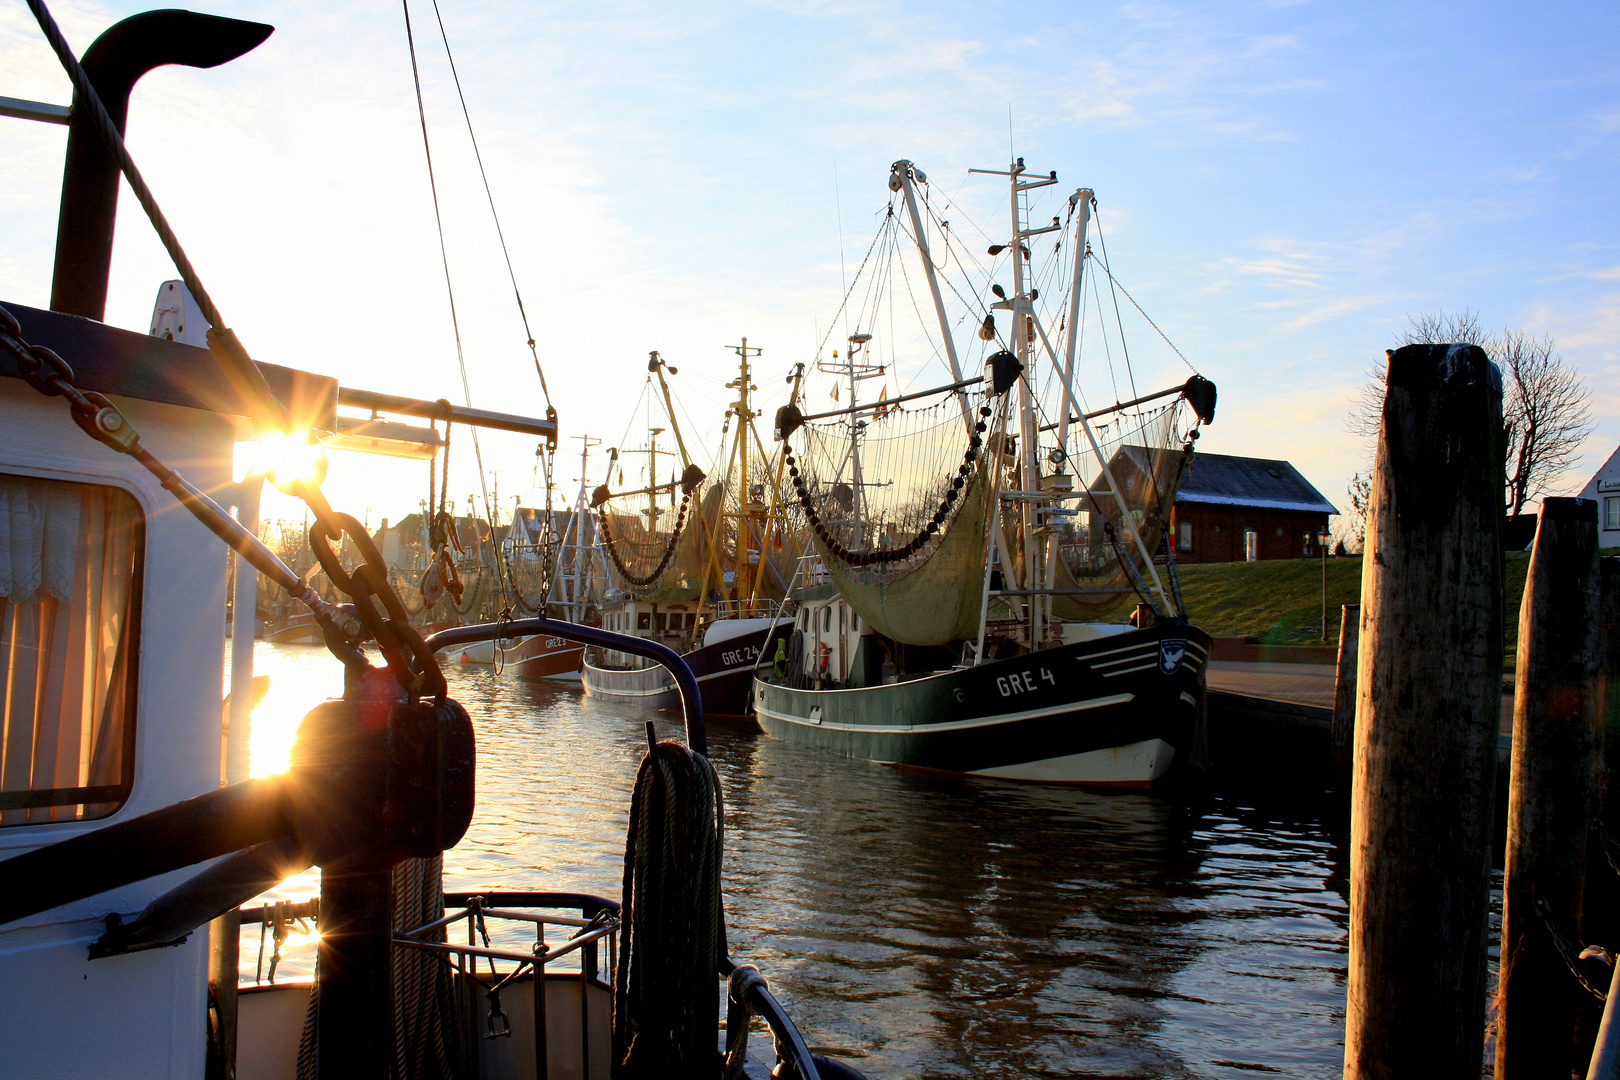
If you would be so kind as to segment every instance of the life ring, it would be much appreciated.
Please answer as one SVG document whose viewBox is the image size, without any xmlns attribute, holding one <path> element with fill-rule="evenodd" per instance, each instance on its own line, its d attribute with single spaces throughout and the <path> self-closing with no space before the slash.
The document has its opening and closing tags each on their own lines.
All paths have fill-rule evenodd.
<svg viewBox="0 0 1620 1080">
<path fill-rule="evenodd" d="M 830 646 L 825 642 L 819 642 L 816 648 L 817 664 L 819 671 L 824 672 L 828 671 L 829 661 L 831 651 Z"/>
</svg>

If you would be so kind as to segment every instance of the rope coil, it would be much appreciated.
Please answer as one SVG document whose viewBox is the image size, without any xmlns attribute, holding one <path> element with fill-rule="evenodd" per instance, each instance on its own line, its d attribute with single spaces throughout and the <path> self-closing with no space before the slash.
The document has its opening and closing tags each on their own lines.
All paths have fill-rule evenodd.
<svg viewBox="0 0 1620 1080">
<path fill-rule="evenodd" d="M 614 988 L 613 1036 L 615 1080 L 648 1078 L 713 1076 L 717 1065 L 714 1039 L 719 1019 L 715 983 L 726 951 L 720 877 L 723 836 L 723 797 L 713 766 L 705 757 L 674 741 L 656 743 L 643 758 L 633 789 L 622 887 L 621 942 Z"/>
</svg>

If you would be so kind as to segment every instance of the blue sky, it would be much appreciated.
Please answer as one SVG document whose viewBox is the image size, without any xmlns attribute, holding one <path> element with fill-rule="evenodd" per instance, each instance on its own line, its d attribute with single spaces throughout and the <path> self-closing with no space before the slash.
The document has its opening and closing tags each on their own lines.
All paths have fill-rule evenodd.
<svg viewBox="0 0 1620 1080">
<path fill-rule="evenodd" d="M 575 4 L 440 0 L 523 292 L 564 427 L 621 442 L 653 348 L 680 366 L 679 392 L 695 428 L 717 429 L 738 336 L 765 347 L 758 382 L 769 391 L 794 361 L 809 359 L 840 298 L 840 222 L 846 259 L 866 249 L 892 160 L 910 158 L 979 222 L 1002 221 L 1001 186 L 967 177 L 968 167 L 1004 168 L 1010 145 L 1034 168 L 1095 189 L 1114 271 L 1195 365 L 1222 387 L 1222 408 L 1201 449 L 1291 459 L 1337 504 L 1365 449 L 1342 424 L 1351 397 L 1412 312 L 1472 307 L 1485 323 L 1551 334 L 1591 387 L 1598 427 L 1564 489 L 1573 493 L 1620 441 L 1620 9 L 1611 4 L 1061 4 L 935 3 Z M 398 4 L 220 3 L 205 9 L 278 27 L 257 52 L 214 72 L 162 69 L 142 82 L 131 111 L 130 143 L 224 312 L 258 357 L 333 374 L 348 384 L 434 398 L 460 392 Z M 412 6 L 475 403 L 511 411 L 543 410 L 429 7 Z M 0 133 L 0 297 L 46 303 L 62 131 L 4 120 Z M 108 320 L 144 330 L 157 283 L 172 274 L 125 195 Z M 0 8 L 0 94 L 66 103 L 66 83 L 19 1 Z M 422 468 L 339 456 L 330 489 L 338 504 L 398 517 L 426 492 Z M 532 472 L 532 443 L 490 437 L 484 447 L 505 495 L 520 493 Z M 137 5 L 58 3 L 54 8 L 77 49 Z M 470 454 L 455 458 L 455 492 L 475 486 Z"/>
</svg>

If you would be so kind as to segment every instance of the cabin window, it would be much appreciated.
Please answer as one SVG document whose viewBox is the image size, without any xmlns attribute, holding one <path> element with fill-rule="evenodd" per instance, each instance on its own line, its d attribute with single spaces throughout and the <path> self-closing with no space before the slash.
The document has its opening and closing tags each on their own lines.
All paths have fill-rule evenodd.
<svg viewBox="0 0 1620 1080">
<path fill-rule="evenodd" d="M 638 612 L 638 630 L 647 630 L 651 628 L 651 617 L 649 612 Z"/>
<path fill-rule="evenodd" d="M 827 606 L 822 609 L 822 629 L 824 633 L 831 633 L 831 607 Z"/>
<path fill-rule="evenodd" d="M 1178 550 L 1186 552 L 1193 551 L 1193 527 L 1192 522 L 1179 522 L 1178 531 Z"/>
<path fill-rule="evenodd" d="M 113 814 L 127 799 L 133 776 L 135 666 L 143 519 L 131 495 L 112 487 L 0 474 L 0 653 L 7 661 L 0 673 L 0 825 L 8 826 L 98 818 Z"/>
<path fill-rule="evenodd" d="M 653 629 L 657 632 L 661 633 L 665 631 L 667 626 L 667 617 L 665 613 L 661 612 L 653 613 Z"/>
</svg>

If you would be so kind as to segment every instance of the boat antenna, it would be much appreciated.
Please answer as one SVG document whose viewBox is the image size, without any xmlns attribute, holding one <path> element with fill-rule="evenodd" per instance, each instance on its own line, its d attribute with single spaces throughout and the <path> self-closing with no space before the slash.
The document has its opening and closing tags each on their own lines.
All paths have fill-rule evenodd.
<svg viewBox="0 0 1620 1080">
<path fill-rule="evenodd" d="M 459 370 L 467 407 L 472 408 L 471 393 L 448 259 L 447 248 L 437 188 L 417 59 L 407 0 L 402 0 L 402 5 L 414 86 L 424 144 L 424 149 L 452 324 Z M 490 517 L 492 531 L 494 526 L 489 494 L 477 428 L 473 426 L 472 433 L 481 489 L 486 515 Z M 508 584 L 501 560 L 495 559 L 496 580 L 504 589 Z"/>
</svg>

